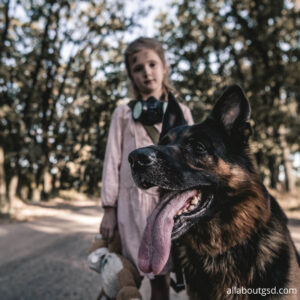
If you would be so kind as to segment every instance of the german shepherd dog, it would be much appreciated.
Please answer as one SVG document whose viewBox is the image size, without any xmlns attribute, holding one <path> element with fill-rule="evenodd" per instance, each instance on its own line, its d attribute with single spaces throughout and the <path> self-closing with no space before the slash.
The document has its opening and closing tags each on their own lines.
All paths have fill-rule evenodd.
<svg viewBox="0 0 300 300">
<path fill-rule="evenodd" d="M 300 299 L 300 279 L 299 258 L 287 227 L 287 218 L 275 200 L 261 183 L 252 157 L 249 152 L 248 140 L 252 132 L 249 122 L 250 106 L 241 88 L 236 84 L 227 88 L 215 105 L 209 116 L 203 123 L 187 126 L 180 108 L 175 99 L 171 98 L 164 117 L 162 131 L 158 145 L 141 148 L 130 153 L 129 157 L 133 178 L 139 187 L 145 189 L 155 186 L 160 187 L 161 200 L 148 219 L 139 251 L 139 268 L 146 273 L 159 274 L 168 260 L 173 240 L 179 245 L 179 255 L 190 299 L 216 300 L 221 299 Z"/>
</svg>

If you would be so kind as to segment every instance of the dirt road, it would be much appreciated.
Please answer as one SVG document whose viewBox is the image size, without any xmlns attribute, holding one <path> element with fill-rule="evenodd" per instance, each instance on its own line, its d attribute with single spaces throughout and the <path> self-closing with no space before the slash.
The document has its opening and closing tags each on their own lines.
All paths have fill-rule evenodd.
<svg viewBox="0 0 300 300">
<path fill-rule="evenodd" d="M 0 299 L 5 300 L 58 300 L 62 299 L 83 300 L 95 299 L 99 290 L 99 285 L 97 273 L 90 271 L 87 266 L 86 259 L 89 247 L 98 228 L 102 213 L 96 201 L 86 200 L 76 201 L 69 204 L 64 202 L 53 205 L 47 205 L 47 209 L 39 208 L 44 216 L 28 222 L 5 224 L 0 225 Z M 294 218 L 290 223 L 294 240 L 300 250 L 300 221 Z M 149 282 L 143 281 L 142 292 L 145 300 L 149 299 Z M 185 293 L 178 295 L 172 293 L 171 299 L 187 299 Z"/>
<path fill-rule="evenodd" d="M 97 203 L 89 200 L 78 202 L 74 205 L 56 205 L 47 209 L 47 216 L 28 222 L 0 225 L 0 232 L 1 245 L 0 252 L 0 298 L 7 300 L 37 300 L 42 299 L 46 300 L 71 299 L 95 299 L 99 289 L 97 275 L 88 269 L 86 263 L 87 252 L 100 221 L 101 212 Z"/>
</svg>

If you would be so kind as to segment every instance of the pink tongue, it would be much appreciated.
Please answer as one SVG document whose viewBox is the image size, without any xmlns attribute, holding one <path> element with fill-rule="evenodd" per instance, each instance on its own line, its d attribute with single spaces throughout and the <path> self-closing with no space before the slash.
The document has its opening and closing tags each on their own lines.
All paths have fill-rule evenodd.
<svg viewBox="0 0 300 300">
<path fill-rule="evenodd" d="M 153 272 L 155 275 L 160 273 L 167 261 L 169 257 L 171 245 L 171 235 L 174 224 L 174 216 L 184 204 L 186 200 L 196 195 L 198 191 L 194 190 L 191 190 L 178 195 L 173 198 L 168 197 L 162 200 L 152 212 L 147 221 L 147 225 L 143 235 L 142 241 L 139 249 L 138 260 L 138 267 L 145 273 Z"/>
</svg>

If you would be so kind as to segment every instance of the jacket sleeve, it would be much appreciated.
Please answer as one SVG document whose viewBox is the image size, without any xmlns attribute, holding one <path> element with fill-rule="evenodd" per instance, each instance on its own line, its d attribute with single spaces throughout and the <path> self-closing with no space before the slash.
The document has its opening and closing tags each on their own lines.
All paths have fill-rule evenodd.
<svg viewBox="0 0 300 300">
<path fill-rule="evenodd" d="M 184 117 L 187 122 L 188 125 L 193 125 L 194 123 L 194 122 L 190 109 L 185 105 L 184 104 L 180 104 L 180 106 L 181 106 Z"/>
<path fill-rule="evenodd" d="M 123 132 L 122 127 L 123 113 L 123 108 L 124 107 L 120 106 L 115 109 L 112 116 L 112 120 L 110 125 L 108 137 L 105 154 L 104 161 L 102 176 L 101 200 L 103 207 L 113 207 L 117 206 L 117 200 L 119 192 L 119 185 L 120 167 L 122 156 L 122 148 Z"/>
</svg>

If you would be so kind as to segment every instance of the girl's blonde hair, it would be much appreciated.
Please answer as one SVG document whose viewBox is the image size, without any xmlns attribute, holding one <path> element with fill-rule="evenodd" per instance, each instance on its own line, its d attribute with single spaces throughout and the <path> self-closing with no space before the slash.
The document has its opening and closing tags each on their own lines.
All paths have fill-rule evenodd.
<svg viewBox="0 0 300 300">
<path fill-rule="evenodd" d="M 155 51 L 161 60 L 166 70 L 163 79 L 162 87 L 163 93 L 163 99 L 167 99 L 168 92 L 175 92 L 173 87 L 169 82 L 169 76 L 167 64 L 162 46 L 158 41 L 152 38 L 140 37 L 129 44 L 125 52 L 125 62 L 127 73 L 130 79 L 133 96 L 137 99 L 141 96 L 138 89 L 134 83 L 132 77 L 130 70 L 130 61 L 129 63 L 130 57 L 134 54 L 145 48 Z"/>
</svg>

